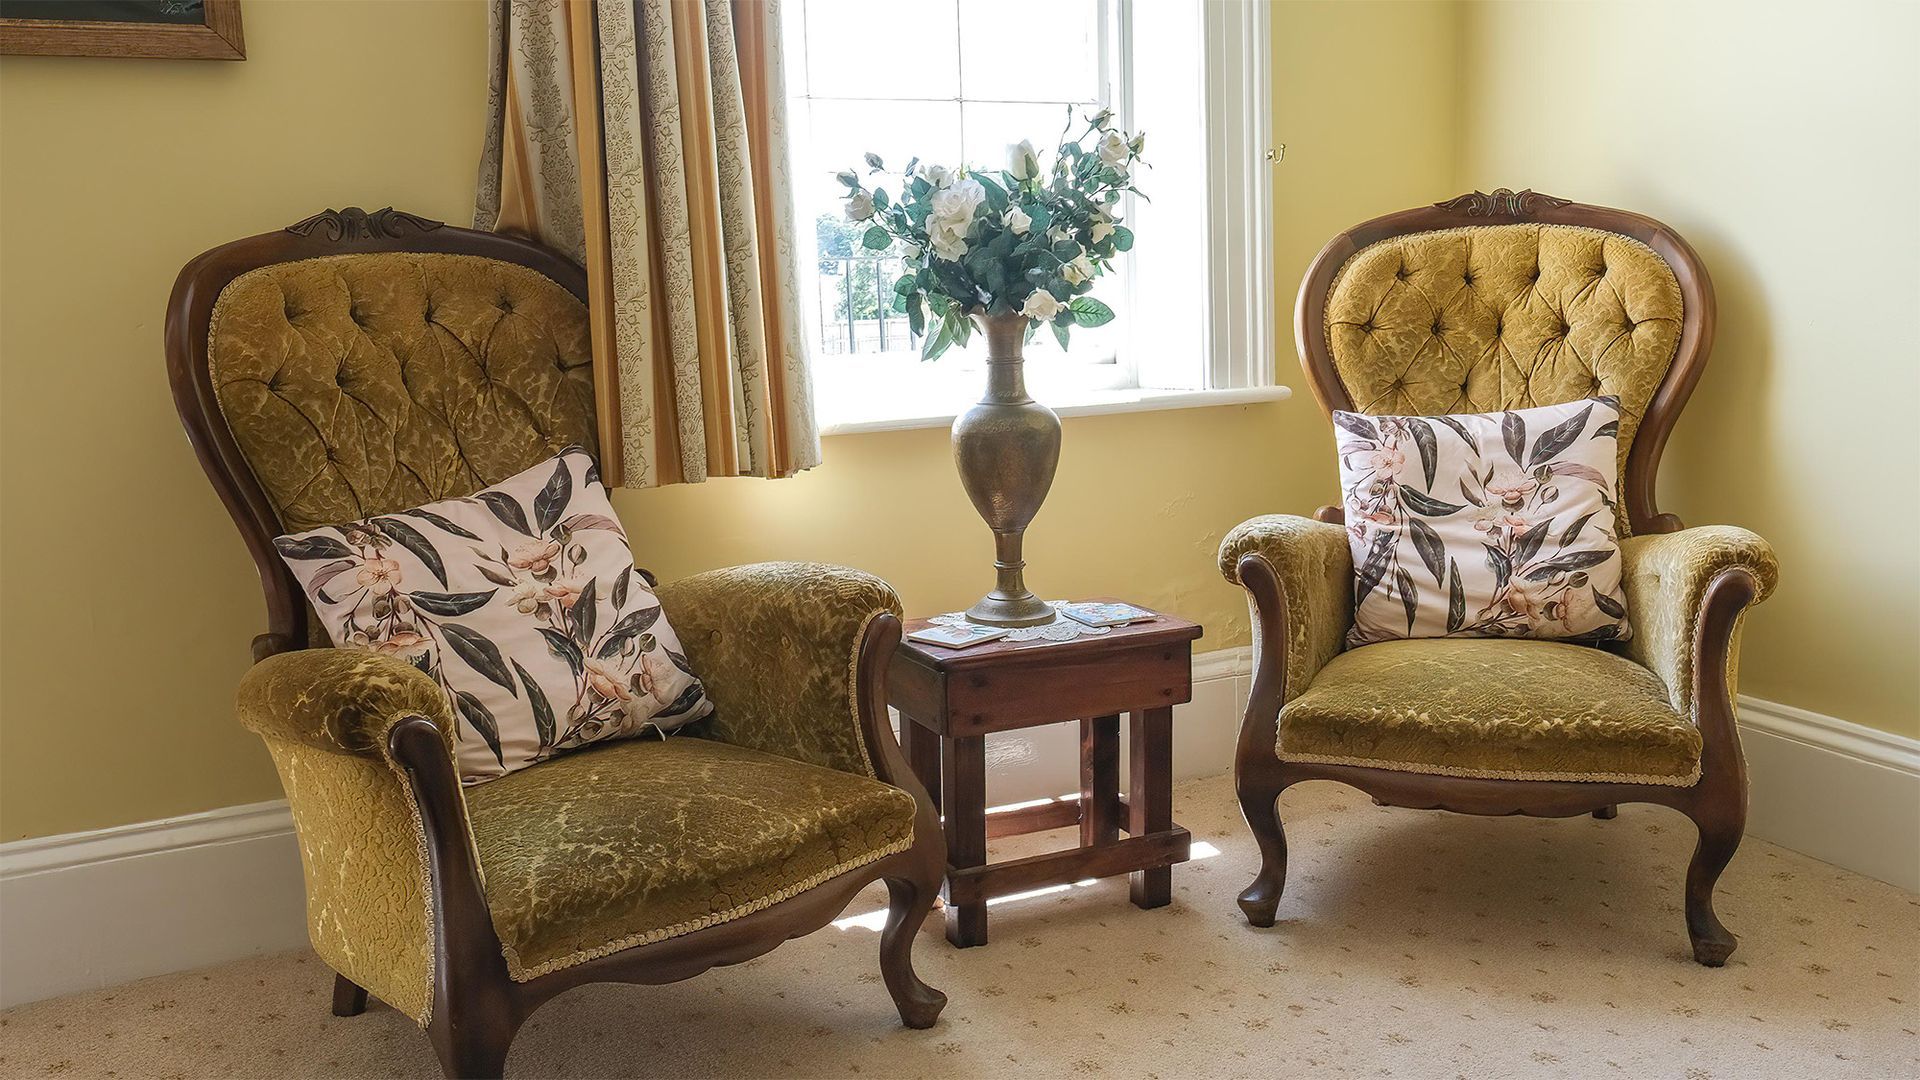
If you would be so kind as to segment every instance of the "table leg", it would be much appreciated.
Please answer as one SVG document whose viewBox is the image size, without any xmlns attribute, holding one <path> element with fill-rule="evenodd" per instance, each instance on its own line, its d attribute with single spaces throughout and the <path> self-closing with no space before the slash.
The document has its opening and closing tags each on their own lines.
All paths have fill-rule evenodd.
<svg viewBox="0 0 1920 1080">
<path fill-rule="evenodd" d="M 945 830 L 949 867 L 956 869 L 982 866 L 986 861 L 984 736 L 942 737 L 941 766 Z M 982 902 L 963 905 L 948 904 L 945 909 L 947 938 L 957 948 L 984 945 L 988 941 L 986 903 Z"/>
<path fill-rule="evenodd" d="M 1129 834 L 1135 837 L 1172 829 L 1171 803 L 1172 707 L 1159 707 L 1130 713 L 1130 749 Z M 1140 908 L 1154 908 L 1171 903 L 1171 866 L 1133 872 L 1129 892 L 1133 903 Z"/>
<path fill-rule="evenodd" d="M 900 732 L 902 747 L 911 769 L 926 790 L 936 810 L 942 805 L 942 779 L 941 774 L 939 736 L 903 712 L 900 717 Z"/>
<path fill-rule="evenodd" d="M 1119 716 L 1115 714 L 1080 720 L 1081 738 L 1080 841 L 1082 848 L 1117 842 L 1119 830 L 1117 794 L 1119 787 Z"/>
</svg>

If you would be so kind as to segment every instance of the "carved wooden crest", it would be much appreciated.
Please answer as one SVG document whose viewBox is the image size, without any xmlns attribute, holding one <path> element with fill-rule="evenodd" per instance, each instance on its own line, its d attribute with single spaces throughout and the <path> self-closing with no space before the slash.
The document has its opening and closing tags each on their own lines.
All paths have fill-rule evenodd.
<svg viewBox="0 0 1920 1080">
<path fill-rule="evenodd" d="M 409 232 L 425 232 L 441 228 L 444 223 L 386 207 L 370 213 L 358 207 L 351 206 L 341 210 L 329 209 L 287 227 L 286 231 L 305 237 L 311 237 L 318 233 L 327 240 L 398 238 Z"/>
<path fill-rule="evenodd" d="M 1540 210 L 1556 208 L 1569 205 L 1570 201 L 1527 189 L 1517 192 L 1504 188 L 1498 188 L 1491 194 L 1475 191 L 1434 205 L 1440 209 L 1462 213 L 1470 217 L 1491 217 L 1495 216 L 1518 217 L 1530 216 Z"/>
</svg>

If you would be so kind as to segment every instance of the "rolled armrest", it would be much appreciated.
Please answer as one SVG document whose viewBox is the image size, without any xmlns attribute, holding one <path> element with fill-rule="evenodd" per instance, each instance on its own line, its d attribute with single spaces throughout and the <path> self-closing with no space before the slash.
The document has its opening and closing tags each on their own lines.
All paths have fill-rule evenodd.
<svg viewBox="0 0 1920 1080">
<path fill-rule="evenodd" d="M 238 715 L 242 725 L 259 735 L 333 753 L 385 756 L 387 736 L 395 724 L 409 716 L 422 716 L 433 723 L 451 748 L 454 723 L 446 696 L 429 676 L 404 661 L 363 650 L 319 648 L 277 654 L 260 661 L 244 675 L 238 691 Z"/>
<path fill-rule="evenodd" d="M 427 851 L 451 845 L 462 848 L 470 844 L 453 761 L 453 721 L 446 697 L 431 678 L 405 662 L 363 650 L 321 648 L 276 654 L 259 661 L 242 679 L 236 704 L 242 724 L 263 738 L 280 774 L 296 828 L 306 880 L 309 935 L 316 952 L 333 969 L 423 1025 L 430 1019 L 433 942 Z M 388 741 L 397 726 L 413 717 L 425 718 L 445 748 L 445 761 L 432 760 L 430 745 L 408 731 L 411 745 L 425 750 L 396 756 Z M 441 805 L 421 805 L 409 780 L 434 773 L 451 796 Z"/>
<path fill-rule="evenodd" d="M 1668 533 L 1633 536 L 1622 541 L 1624 579 L 1631 635 L 1626 644 L 1627 655 L 1665 680 L 1674 707 L 1684 715 L 1694 716 L 1695 672 L 1701 658 L 1696 655 L 1697 634 L 1708 589 L 1716 578 L 1731 570 L 1744 570 L 1754 578 L 1756 604 L 1768 598 L 1778 582 L 1778 562 L 1770 545 L 1754 532 L 1734 526 L 1703 526 Z M 1728 693 L 1734 692 L 1737 640 L 1728 641 Z"/>
<path fill-rule="evenodd" d="M 660 586 L 656 591 L 697 675 L 702 679 L 716 708 L 710 722 L 712 734 L 723 741 L 861 775 L 875 775 L 857 708 L 857 659 L 868 624 L 881 613 L 901 614 L 901 601 L 887 582 L 867 573 L 827 564 L 780 562 L 747 565 L 711 571 Z"/>
<path fill-rule="evenodd" d="M 1240 576 L 1240 561 L 1248 555 L 1258 556 L 1272 567 L 1285 603 L 1283 703 L 1305 690 L 1319 670 L 1341 650 L 1352 618 L 1353 569 L 1347 535 L 1342 526 L 1293 515 L 1268 515 L 1248 520 L 1231 531 L 1220 545 L 1219 569 L 1230 582 L 1251 588 Z M 1260 626 L 1256 613 L 1256 633 L 1272 633 L 1277 628 Z M 1275 646 L 1256 640 L 1256 648 Z"/>
</svg>

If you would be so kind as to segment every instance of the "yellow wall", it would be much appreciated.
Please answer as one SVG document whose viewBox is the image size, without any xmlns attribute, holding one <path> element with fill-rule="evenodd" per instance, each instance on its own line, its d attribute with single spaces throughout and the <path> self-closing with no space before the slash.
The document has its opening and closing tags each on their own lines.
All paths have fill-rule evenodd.
<svg viewBox="0 0 1920 1080">
<path fill-rule="evenodd" d="M 277 797 L 267 756 L 231 717 L 231 694 L 262 618 L 247 556 L 180 434 L 163 377 L 161 310 L 178 267 L 202 249 L 345 203 L 397 206 L 459 223 L 469 212 L 484 102 L 484 6 L 476 2 L 341 3 L 291 0 L 245 6 L 249 59 L 238 64 L 9 57 L 0 62 L 0 840 L 92 828 Z M 1176 608 L 1208 625 L 1207 649 L 1246 641 L 1245 609 L 1213 569 L 1214 544 L 1230 525 L 1258 511 L 1305 511 L 1333 494 L 1328 436 L 1306 394 L 1280 404 L 1068 420 L 1060 476 L 1029 543 L 1033 582 L 1051 595 L 1110 592 Z M 1453 101 L 1429 88 L 1449 85 L 1456 21 L 1448 6 L 1297 3 L 1275 9 L 1277 123 L 1291 149 L 1276 177 L 1279 292 L 1283 312 L 1300 273 L 1325 236 L 1367 215 L 1424 200 L 1450 185 Z M 895 581 L 914 612 L 952 609 L 985 589 L 989 544 L 956 481 L 941 430 L 829 438 L 822 468 L 791 482 L 736 480 L 617 497 L 641 559 L 666 577 L 757 558 L 814 558 L 862 566 Z M 1297 368 L 1283 349 L 1281 378 L 1293 382 Z M 1336 41 L 1365 49 L 1339 58 Z"/>
<path fill-rule="evenodd" d="M 1714 278 L 1721 315 L 1714 355 L 1670 446 L 1662 472 L 1661 505 L 1691 523 L 1731 522 L 1751 527 L 1773 541 L 1783 565 L 1781 590 L 1747 622 L 1742 691 L 1906 735 L 1920 735 L 1920 492 L 1914 440 L 1920 409 L 1920 270 L 1920 204 L 1912 198 L 1920 166 L 1920 72 L 1912 51 L 1920 36 L 1920 5 L 1890 3 L 1752 4 L 1612 2 L 1463 4 L 1460 187 L 1526 186 L 1578 200 L 1633 208 L 1673 224 L 1700 251 Z"/>
</svg>

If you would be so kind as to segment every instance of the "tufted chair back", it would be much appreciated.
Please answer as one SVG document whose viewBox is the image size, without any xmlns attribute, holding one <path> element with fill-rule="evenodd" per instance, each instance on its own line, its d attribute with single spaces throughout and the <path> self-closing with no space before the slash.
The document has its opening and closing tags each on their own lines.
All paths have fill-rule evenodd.
<svg viewBox="0 0 1920 1080">
<path fill-rule="evenodd" d="M 272 536 L 468 494 L 520 472 L 567 445 L 595 446 L 591 349 L 582 273 L 561 255 L 522 240 L 448 227 L 389 209 L 370 215 L 351 207 L 209 251 L 183 269 L 168 313 L 167 342 L 176 403 L 203 464 L 246 538 L 267 590 L 270 628 L 255 653 L 326 643 L 310 636 L 303 597 L 270 545 Z"/>
<path fill-rule="evenodd" d="M 1713 298 L 1706 272 L 1689 246 L 1662 224 L 1635 214 L 1503 189 L 1371 220 L 1334 238 L 1308 271 L 1295 315 L 1299 353 L 1323 409 L 1418 415 L 1500 411 L 1610 394 L 1620 399 L 1621 533 L 1672 531 L 1679 523 L 1654 509 L 1654 477 L 1661 449 L 1706 357 L 1713 326 Z"/>
</svg>

